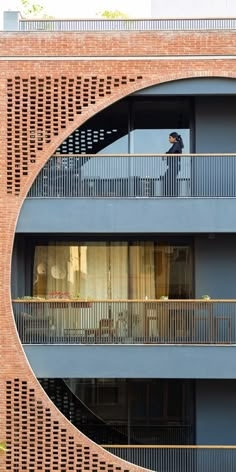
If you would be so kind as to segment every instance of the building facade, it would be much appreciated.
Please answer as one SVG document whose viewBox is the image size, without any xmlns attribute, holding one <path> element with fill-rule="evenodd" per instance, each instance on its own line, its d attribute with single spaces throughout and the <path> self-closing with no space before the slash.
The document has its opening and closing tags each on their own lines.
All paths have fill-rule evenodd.
<svg viewBox="0 0 236 472">
<path fill-rule="evenodd" d="M 235 112 L 236 99 L 235 20 L 150 20 L 32 21 L 20 20 L 15 12 L 6 12 L 6 31 L 1 32 L 1 174 L 1 328 L 0 335 L 1 357 L 1 439 L 6 442 L 7 451 L 0 459 L 6 471 L 129 471 L 148 469 L 166 471 L 234 470 L 236 429 L 236 359 L 235 355 L 236 323 L 235 284 L 236 240 L 235 199 L 236 195 Z M 184 142 L 183 155 L 168 155 L 169 135 L 173 130 L 181 135 Z"/>
</svg>

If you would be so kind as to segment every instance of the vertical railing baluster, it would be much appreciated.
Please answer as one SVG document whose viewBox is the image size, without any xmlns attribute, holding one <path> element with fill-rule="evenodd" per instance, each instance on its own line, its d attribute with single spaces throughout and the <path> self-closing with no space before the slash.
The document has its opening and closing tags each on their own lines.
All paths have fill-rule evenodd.
<svg viewBox="0 0 236 472">
<path fill-rule="evenodd" d="M 103 445 L 104 448 L 120 458 L 150 470 L 154 470 L 162 472 L 194 472 L 198 471 L 211 472 L 234 472 L 236 468 L 236 446 L 187 446 L 183 445 L 177 446 L 164 446 L 160 445 L 152 446 L 141 446 L 125 445 L 119 446 Z"/>
<path fill-rule="evenodd" d="M 179 31 L 184 30 L 188 31 L 205 30 L 231 30 L 236 28 L 236 22 L 234 18 L 210 19 L 178 19 L 160 19 L 116 20 L 49 20 L 19 19 L 19 30 L 22 31 L 92 31 L 165 31 Z"/>
<path fill-rule="evenodd" d="M 235 344 L 236 314 L 236 301 L 230 301 L 198 300 L 194 301 L 182 300 L 146 300 L 134 301 L 130 300 L 118 301 L 96 301 L 68 300 L 62 301 L 54 299 L 42 301 L 34 300 L 13 300 L 13 307 L 17 328 L 22 342 L 26 344 L 59 342 L 70 343 L 76 341 L 80 342 L 101 343 L 105 342 L 114 343 L 146 343 L 217 344 Z"/>
<path fill-rule="evenodd" d="M 61 155 L 57 154 L 49 160 L 34 182 L 28 194 L 29 198 L 78 197 L 113 197 L 117 198 L 124 197 L 155 198 L 160 195 L 167 196 L 201 197 L 205 198 L 214 197 L 236 197 L 235 182 L 234 175 L 236 166 L 235 162 L 236 156 L 198 155 L 181 156 L 181 177 L 175 176 L 175 172 L 170 170 L 171 174 L 168 178 L 168 184 L 163 195 L 162 190 L 163 185 L 162 170 L 162 156 L 155 155 L 103 156 L 98 155 L 92 156 Z M 174 155 L 171 159 L 177 159 Z M 76 165 L 72 163 L 76 159 Z M 190 189 L 194 190 L 191 195 Z M 75 169 L 77 165 L 80 169 Z"/>
</svg>

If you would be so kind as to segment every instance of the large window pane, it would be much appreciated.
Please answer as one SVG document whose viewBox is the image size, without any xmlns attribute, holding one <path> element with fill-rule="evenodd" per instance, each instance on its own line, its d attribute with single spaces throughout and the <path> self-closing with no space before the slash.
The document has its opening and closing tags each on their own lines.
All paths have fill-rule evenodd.
<svg viewBox="0 0 236 472">
<path fill-rule="evenodd" d="M 169 136 L 171 132 L 175 131 L 182 136 L 183 141 L 184 145 L 183 153 L 187 154 L 190 153 L 190 129 L 176 128 L 154 129 L 137 129 L 132 132 L 133 144 L 133 153 L 150 154 L 165 154 L 171 146 L 168 140 Z"/>
<path fill-rule="evenodd" d="M 170 147 L 168 140 L 169 132 L 176 131 L 182 135 L 185 146 L 185 153 L 189 153 L 189 134 L 191 118 L 191 103 L 189 98 L 167 98 L 169 97 L 161 98 L 152 97 L 148 100 L 134 101 L 132 109 L 132 122 L 131 145 L 134 153 L 165 153 Z"/>
<path fill-rule="evenodd" d="M 113 426 L 115 431 L 122 433 L 122 440 L 129 444 L 193 444 L 194 412 L 193 382 L 180 380 L 138 379 L 100 379 L 65 379 L 65 383 L 94 416 L 94 418 L 104 421 L 104 425 Z"/>
<path fill-rule="evenodd" d="M 71 297 L 75 297 L 97 299 L 127 299 L 128 295 L 128 268 L 127 270 L 128 258 L 127 243 L 120 242 L 111 244 L 105 242 L 83 243 L 79 244 L 73 243 L 52 243 L 45 246 L 36 246 L 35 250 L 34 265 L 33 288 L 33 296 L 39 296 L 62 295 Z"/>
<path fill-rule="evenodd" d="M 193 298 L 193 277 L 192 248 L 190 244 L 180 244 L 176 245 L 167 241 L 147 241 L 85 242 L 50 242 L 46 245 L 39 245 L 35 246 L 33 282 L 33 296 L 52 296 L 77 297 L 95 299 L 141 299 L 157 299 L 164 295 L 174 299 Z"/>
<path fill-rule="evenodd" d="M 107 108 L 90 119 L 83 125 L 72 133 L 57 149 L 57 153 L 64 154 L 74 153 L 81 154 L 93 154 L 102 153 L 106 154 L 113 153 L 128 153 L 128 105 L 127 101 L 123 100 Z"/>
</svg>

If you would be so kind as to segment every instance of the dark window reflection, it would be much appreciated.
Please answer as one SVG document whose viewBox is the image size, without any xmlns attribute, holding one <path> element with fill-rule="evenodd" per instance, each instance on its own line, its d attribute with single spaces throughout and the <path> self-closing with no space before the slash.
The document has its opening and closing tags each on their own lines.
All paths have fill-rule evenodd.
<svg viewBox="0 0 236 472">
<path fill-rule="evenodd" d="M 165 153 L 169 148 L 168 137 L 171 131 L 176 131 L 182 136 L 184 143 L 184 153 L 190 153 L 190 133 L 191 111 L 191 103 L 189 98 L 157 98 L 153 97 L 148 100 L 144 100 L 134 101 L 132 109 L 132 122 L 131 145 L 132 153 Z"/>
<path fill-rule="evenodd" d="M 58 154 L 66 154 L 70 153 L 85 154 L 92 154 L 103 153 L 107 154 L 112 153 L 128 153 L 128 118 L 129 110 L 128 103 L 123 100 L 107 108 L 90 119 L 67 138 L 57 150 Z"/>
<path fill-rule="evenodd" d="M 194 442 L 194 409 L 193 382 L 182 380 L 136 379 L 103 379 L 66 379 L 65 383 L 79 400 L 98 418 L 124 435 L 128 444 L 189 444 Z"/>
<path fill-rule="evenodd" d="M 151 97 L 145 99 L 138 97 L 128 97 L 114 104 L 95 115 L 73 133 L 61 144 L 57 150 L 57 154 L 95 154 L 99 153 L 110 154 L 143 153 L 165 153 L 168 147 L 168 136 L 171 131 L 177 131 L 182 135 L 185 145 L 184 152 L 188 154 L 190 146 L 190 128 L 192 108 L 190 97 Z"/>
</svg>

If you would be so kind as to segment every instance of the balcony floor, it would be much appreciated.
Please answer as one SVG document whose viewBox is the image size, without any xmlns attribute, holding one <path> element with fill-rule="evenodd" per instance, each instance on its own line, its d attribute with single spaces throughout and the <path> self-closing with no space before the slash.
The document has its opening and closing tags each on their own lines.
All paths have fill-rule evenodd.
<svg viewBox="0 0 236 472">
<path fill-rule="evenodd" d="M 236 379 L 236 345 L 227 346 L 197 345 L 152 345 L 146 344 L 144 345 L 23 345 L 24 349 L 31 366 L 36 376 L 40 378 L 111 378 L 144 378 L 221 379 Z"/>
<path fill-rule="evenodd" d="M 17 233 L 65 233 L 65 227 L 67 233 L 152 233 L 232 233 L 236 232 L 235 198 L 186 198 L 182 197 L 172 198 L 160 198 L 73 198 L 26 199 L 22 207 L 19 217 L 16 230 Z"/>
</svg>

